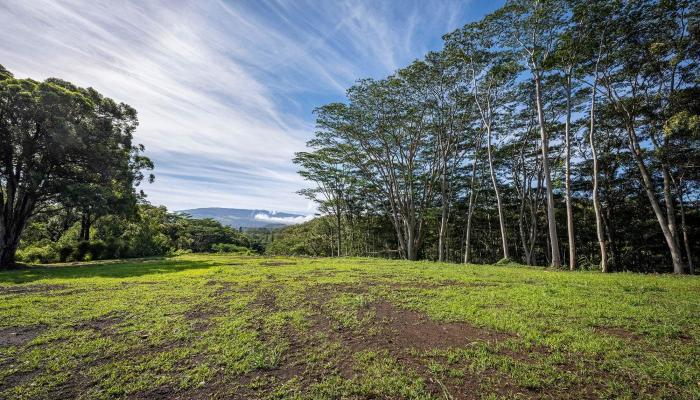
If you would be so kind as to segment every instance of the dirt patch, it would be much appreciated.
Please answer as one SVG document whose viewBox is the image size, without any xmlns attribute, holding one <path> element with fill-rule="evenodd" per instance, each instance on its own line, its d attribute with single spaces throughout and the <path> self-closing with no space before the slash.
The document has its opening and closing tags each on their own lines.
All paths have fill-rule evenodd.
<svg viewBox="0 0 700 400">
<path fill-rule="evenodd" d="M 594 331 L 602 334 L 619 338 L 627 340 L 639 340 L 640 336 L 637 334 L 620 327 L 595 326 Z"/>
<path fill-rule="evenodd" d="M 422 313 L 398 308 L 386 300 L 381 299 L 374 304 L 377 322 L 391 335 L 379 335 L 381 340 L 386 340 L 386 346 L 394 348 L 413 348 L 421 350 L 450 348 L 451 347 L 462 347 L 477 341 L 497 342 L 507 339 L 509 335 L 473 326 L 469 324 L 453 322 L 449 323 L 432 320 Z"/>
<path fill-rule="evenodd" d="M 207 286 L 220 286 L 211 294 L 216 298 L 223 300 L 225 301 L 232 292 L 239 293 L 249 293 L 252 291 L 250 288 L 237 286 L 230 282 L 226 281 L 209 280 L 204 284 Z"/>
<path fill-rule="evenodd" d="M 147 399 L 151 400 L 168 399 L 173 399 L 177 392 L 177 390 L 171 386 L 167 385 L 157 387 L 137 394 L 131 397 L 137 399 Z"/>
<path fill-rule="evenodd" d="M 46 293 L 55 290 L 60 290 L 68 288 L 66 285 L 57 285 L 35 284 L 19 284 L 12 286 L 0 286 L 0 295 L 17 295 L 35 293 Z"/>
<path fill-rule="evenodd" d="M 40 368 L 32 371 L 19 371 L 12 374 L 6 377 L 4 381 L 0 381 L 0 393 L 6 389 L 23 384 L 25 382 L 30 381 L 34 379 L 40 375 L 41 371 Z"/>
<path fill-rule="evenodd" d="M 116 333 L 113 328 L 116 325 L 124 321 L 127 315 L 123 312 L 111 312 L 102 316 L 81 322 L 75 325 L 74 328 L 80 330 L 92 330 L 100 333 L 104 335 L 112 335 Z"/>
<path fill-rule="evenodd" d="M 282 261 L 264 261 L 259 264 L 261 266 L 283 266 L 296 265 L 298 264 L 294 262 Z"/>
<path fill-rule="evenodd" d="M 43 325 L 32 325 L 34 326 L 16 327 L 0 328 L 0 347 L 8 347 L 13 346 L 18 347 L 23 346 L 32 340 L 40 334 L 47 328 Z"/>
<path fill-rule="evenodd" d="M 545 392 L 519 387 L 513 383 L 506 373 L 490 367 L 478 373 L 471 373 L 456 366 L 464 374 L 458 377 L 437 374 L 429 368 L 432 362 L 444 365 L 451 363 L 439 354 L 439 350 L 463 348 L 486 343 L 498 355 L 508 357 L 518 362 L 533 363 L 532 354 L 549 354 L 549 349 L 535 346 L 524 350 L 514 350 L 502 344 L 507 340 L 516 337 L 510 334 L 475 326 L 465 322 L 445 322 L 432 319 L 424 313 L 400 307 L 381 297 L 369 302 L 358 311 L 358 319 L 364 322 L 360 328 L 344 328 L 338 325 L 324 305 L 334 297 L 344 293 L 367 294 L 372 284 L 355 285 L 323 285 L 313 289 L 313 297 L 308 298 L 318 312 L 312 316 L 311 331 L 325 335 L 329 341 L 337 343 L 346 349 L 343 356 L 335 362 L 336 372 L 345 379 L 353 379 L 360 371 L 356 371 L 354 355 L 360 352 L 371 351 L 387 354 L 423 378 L 429 392 L 437 398 L 466 399 L 475 399 L 494 390 L 501 396 L 510 397 L 517 393 L 526 398 L 546 397 Z M 553 398 L 563 396 L 551 393 Z M 591 396 L 581 395 L 586 398 Z"/>
</svg>

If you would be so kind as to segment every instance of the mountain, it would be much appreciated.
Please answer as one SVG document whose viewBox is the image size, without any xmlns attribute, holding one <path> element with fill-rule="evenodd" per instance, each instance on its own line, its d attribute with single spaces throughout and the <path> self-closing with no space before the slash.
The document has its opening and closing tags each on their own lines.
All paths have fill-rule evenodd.
<svg viewBox="0 0 700 400">
<path fill-rule="evenodd" d="M 197 209 L 182 210 L 177 212 L 190 215 L 194 218 L 210 218 L 220 222 L 225 225 L 237 228 L 249 228 L 276 227 L 301 223 L 309 220 L 312 216 L 281 212 L 273 212 L 266 210 L 236 209 L 234 208 L 195 208 Z"/>
</svg>

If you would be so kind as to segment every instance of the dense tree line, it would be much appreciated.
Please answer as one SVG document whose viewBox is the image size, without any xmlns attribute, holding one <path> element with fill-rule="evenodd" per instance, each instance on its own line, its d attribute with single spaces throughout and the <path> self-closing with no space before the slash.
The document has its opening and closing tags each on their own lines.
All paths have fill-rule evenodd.
<svg viewBox="0 0 700 400">
<path fill-rule="evenodd" d="M 323 219 L 314 226 L 289 228 L 285 241 L 294 242 L 293 236 L 317 235 L 321 226 L 331 229 L 332 243 L 316 254 L 370 254 L 392 248 L 398 256 L 412 260 L 422 258 L 461 262 L 492 262 L 502 259 L 572 268 L 597 266 L 603 270 L 669 271 L 692 274 L 700 231 L 698 164 L 700 157 L 700 7 L 696 1 L 514 0 L 488 16 L 444 36 L 444 47 L 384 79 L 362 79 L 347 91 L 347 101 L 325 105 L 316 110 L 318 130 L 307 151 L 295 155 L 302 175 L 314 185 L 301 193 L 318 202 Z M 369 224 L 390 234 L 391 240 L 372 244 L 366 228 Z M 291 248 L 278 244 L 279 253 Z"/>
</svg>

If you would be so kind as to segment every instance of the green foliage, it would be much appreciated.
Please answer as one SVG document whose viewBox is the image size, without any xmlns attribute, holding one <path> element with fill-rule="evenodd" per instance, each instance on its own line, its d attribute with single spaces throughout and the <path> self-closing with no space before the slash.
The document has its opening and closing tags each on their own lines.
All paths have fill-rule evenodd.
<svg viewBox="0 0 700 400">
<path fill-rule="evenodd" d="M 27 263 L 48 263 L 62 261 L 60 256 L 56 250 L 55 246 L 51 244 L 47 244 L 43 245 L 37 245 L 22 249 L 17 252 L 17 260 Z"/>
<path fill-rule="evenodd" d="M 82 236 L 82 222 L 72 214 L 66 214 L 59 217 L 64 221 L 54 221 L 56 216 L 38 216 L 30 222 L 29 234 L 24 237 L 17 256 L 20 261 L 27 263 L 37 263 L 83 261 L 106 259 L 162 256 L 173 253 L 194 252 L 220 252 L 240 254 L 254 254 L 260 252 L 262 245 L 259 238 L 252 238 L 245 234 L 210 219 L 193 219 L 182 215 L 169 213 L 165 207 L 156 207 L 146 204 L 142 204 L 137 207 L 135 216 L 123 216 L 110 214 L 99 217 L 92 222 L 89 240 L 84 240 Z M 69 226 L 62 230 L 54 226 L 54 231 L 49 231 L 53 225 Z"/>
<path fill-rule="evenodd" d="M 332 222 L 330 217 L 316 218 L 309 222 L 302 224 L 286 227 L 274 232 L 272 241 L 268 245 L 266 249 L 266 254 L 277 255 L 300 256 L 332 256 L 334 253 L 333 247 L 335 239 Z"/>
<path fill-rule="evenodd" d="M 57 78 L 50 78 L 42 82 L 15 78 L 4 67 L 0 67 L 0 207 L 0 267 L 11 267 L 14 263 L 17 247 L 29 218 L 39 209 L 46 211 L 63 207 L 80 209 L 84 215 L 80 240 L 89 240 L 90 218 L 110 212 L 127 214 L 132 211 L 140 195 L 135 188 L 144 178 L 143 171 L 154 168 L 152 162 L 142 154 L 144 147 L 133 142 L 133 134 L 138 124 L 136 110 L 124 103 L 118 103 L 102 95 L 92 88 L 82 88 Z M 75 256 L 82 258 L 89 253 L 81 248 Z"/>
<path fill-rule="evenodd" d="M 383 79 L 359 79 L 347 92 L 345 100 L 324 105 L 315 109 L 317 130 L 306 151 L 296 153 L 294 160 L 310 186 L 299 192 L 316 202 L 325 223 L 315 222 L 283 230 L 267 250 L 269 254 L 328 255 L 391 255 L 405 258 L 493 263 L 506 256 L 524 264 L 561 266 L 561 253 L 572 268 L 598 266 L 606 259 L 608 270 L 689 273 L 700 249 L 700 210 L 697 199 L 700 188 L 697 161 L 700 157 L 700 4 L 696 1 L 552 1 L 509 0 L 493 12 L 444 36 L 444 48 L 427 54 Z M 367 235 L 368 225 L 377 229 Z"/>
<path fill-rule="evenodd" d="M 244 255 L 252 255 L 253 253 L 251 249 L 231 243 L 217 243 L 211 246 L 212 251 L 219 253 L 224 253 Z"/>
</svg>

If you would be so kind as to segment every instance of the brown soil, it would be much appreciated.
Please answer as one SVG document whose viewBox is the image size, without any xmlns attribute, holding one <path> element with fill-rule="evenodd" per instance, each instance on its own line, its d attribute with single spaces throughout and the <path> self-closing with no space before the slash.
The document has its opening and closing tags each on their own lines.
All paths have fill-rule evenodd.
<svg viewBox="0 0 700 400">
<path fill-rule="evenodd" d="M 342 344 L 348 350 L 345 357 L 339 361 L 339 374 L 347 379 L 353 378 L 357 372 L 353 368 L 354 360 L 352 355 L 364 351 L 386 352 L 404 366 L 416 372 L 422 376 L 431 394 L 439 398 L 464 399 L 472 399 L 479 398 L 480 381 L 487 376 L 468 376 L 450 381 L 443 382 L 432 375 L 427 369 L 427 364 L 432 357 L 423 354 L 428 350 L 456 348 L 468 346 L 477 342 L 489 342 L 493 343 L 507 339 L 508 335 L 462 323 L 449 323 L 432 320 L 426 314 L 397 307 L 385 299 L 379 299 L 360 312 L 369 315 L 375 315 L 370 325 L 357 332 L 335 328 L 332 322 L 324 312 L 314 316 L 313 330 L 326 333 L 334 340 Z M 366 292 L 367 287 L 352 287 L 344 292 L 360 293 Z"/>
<path fill-rule="evenodd" d="M 35 326 L 16 327 L 0 328 L 0 347 L 7 347 L 14 346 L 19 347 L 25 345 L 43 332 L 47 327 L 43 325 L 33 325 Z"/>
<path fill-rule="evenodd" d="M 264 266 L 283 266 L 296 265 L 296 263 L 283 261 L 264 261 L 259 264 L 259 265 Z"/>
<path fill-rule="evenodd" d="M 125 320 L 125 313 L 114 313 L 109 313 L 100 317 L 85 321 L 82 322 L 74 326 L 75 329 L 83 330 L 88 329 L 98 332 L 104 335 L 109 335 L 114 334 L 113 326 Z"/>
<path fill-rule="evenodd" d="M 55 290 L 60 290 L 68 288 L 66 285 L 57 285 L 35 284 L 19 284 L 12 286 L 0 286 L 0 295 L 17 295 L 33 293 L 46 293 Z"/>
<path fill-rule="evenodd" d="M 394 348 L 413 348 L 421 350 L 434 349 L 439 349 L 465 346 L 477 341 L 495 342 L 507 339 L 508 335 L 480 328 L 464 323 L 451 323 L 439 322 L 429 319 L 425 314 L 413 311 L 398 308 L 385 300 L 380 300 L 374 305 L 378 322 L 390 335 L 381 335 L 387 346 Z"/>
<path fill-rule="evenodd" d="M 597 332 L 607 335 L 629 340 L 637 340 L 641 338 L 635 333 L 619 327 L 597 326 L 593 328 Z"/>
</svg>

